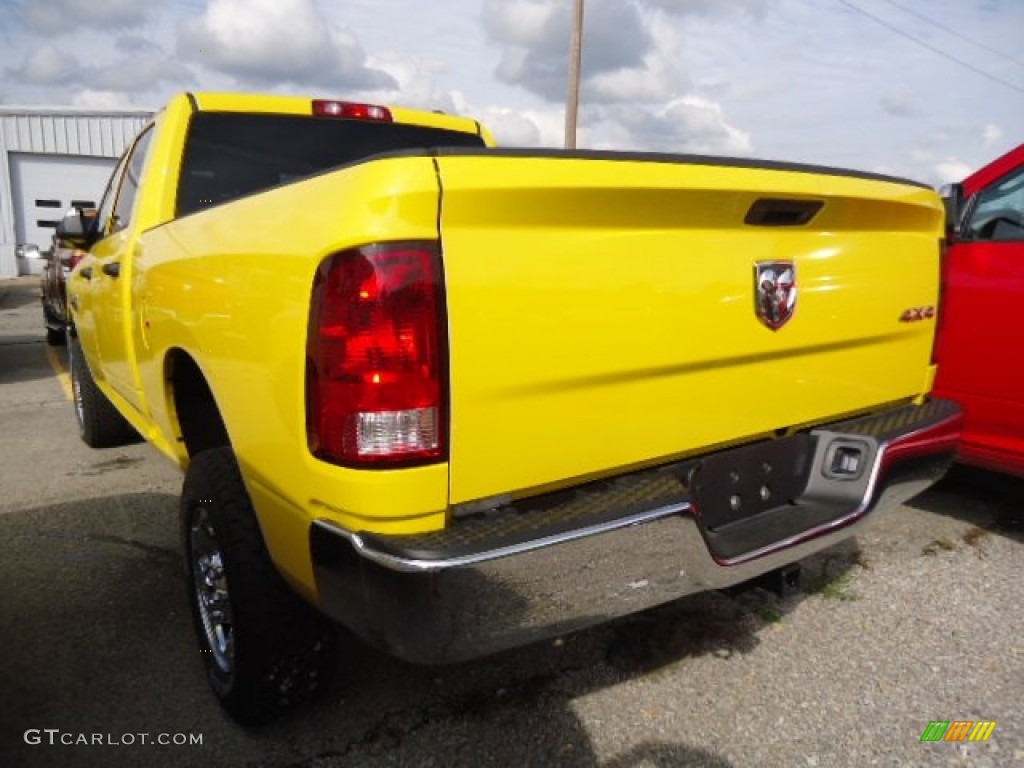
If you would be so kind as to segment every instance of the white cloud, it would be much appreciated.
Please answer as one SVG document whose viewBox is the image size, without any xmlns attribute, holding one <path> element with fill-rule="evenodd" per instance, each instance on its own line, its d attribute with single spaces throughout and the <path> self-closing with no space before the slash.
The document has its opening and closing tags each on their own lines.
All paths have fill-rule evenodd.
<svg viewBox="0 0 1024 768">
<path fill-rule="evenodd" d="M 80 79 L 80 66 L 75 58 L 50 44 L 46 44 L 34 50 L 19 68 L 7 70 L 10 76 L 21 79 L 30 84 L 37 85 L 72 84 Z"/>
<path fill-rule="evenodd" d="M 158 0 L 143 2 L 136 0 L 28 0 L 22 8 L 21 19 L 25 26 L 34 31 L 47 34 L 72 34 L 84 27 L 103 29 L 133 27 L 141 25 L 146 19 L 148 14 L 161 4 Z"/>
<path fill-rule="evenodd" d="M 106 66 L 98 67 L 91 71 L 88 83 L 100 90 L 139 92 L 150 89 L 162 82 L 168 82 L 180 87 L 193 82 L 194 78 L 181 65 L 178 61 L 165 56 L 152 57 L 144 55 L 133 55 Z"/>
<path fill-rule="evenodd" d="M 120 92 L 87 89 L 76 94 L 72 99 L 72 106 L 100 110 L 114 110 L 131 108 L 136 106 L 128 95 Z"/>
<path fill-rule="evenodd" d="M 559 102 L 565 99 L 568 84 L 567 73 L 571 20 L 571 4 L 560 0 L 484 0 L 484 26 L 491 38 L 503 47 L 496 74 L 501 81 L 520 86 L 549 101 Z M 584 26 L 583 74 L 585 80 L 603 76 L 613 79 L 593 95 L 611 94 L 616 98 L 623 98 L 622 87 L 626 80 L 637 81 L 628 74 L 643 71 L 648 53 L 652 51 L 654 42 L 651 31 L 634 4 L 617 0 L 590 0 Z M 587 92 L 588 84 L 584 82 L 583 91 Z M 624 73 L 616 80 L 615 73 Z"/>
<path fill-rule="evenodd" d="M 721 106 L 714 102 L 697 96 L 683 96 L 658 109 L 621 105 L 599 107 L 593 110 L 593 119 L 589 120 L 585 143 L 596 148 L 650 150 L 677 153 L 689 153 L 723 155 L 748 155 L 752 153 L 752 141 L 749 134 L 731 125 L 725 118 Z"/>
<path fill-rule="evenodd" d="M 395 54 L 378 55 L 367 58 L 368 66 L 384 73 L 394 81 L 394 87 L 369 92 L 366 98 L 416 109 L 441 110 L 449 113 L 457 111 L 453 94 L 438 85 L 435 75 L 440 64 L 412 57 Z"/>
<path fill-rule="evenodd" d="M 895 171 L 895 175 L 913 178 L 936 187 L 949 183 L 961 181 L 974 170 L 972 164 L 955 154 L 945 154 L 926 147 L 916 147 L 909 152 L 903 168 Z M 973 147 L 964 149 L 973 150 Z"/>
<path fill-rule="evenodd" d="M 526 110 L 521 113 L 524 118 L 536 125 L 540 133 L 540 137 L 538 146 L 556 148 L 563 146 L 565 133 L 565 114 L 563 109 L 556 108 Z"/>
<path fill-rule="evenodd" d="M 656 19 L 647 21 L 650 44 L 641 61 L 635 66 L 624 66 L 601 72 L 588 73 L 583 92 L 584 98 L 591 102 L 623 103 L 636 101 L 664 103 L 680 93 L 689 86 L 689 79 L 683 68 L 680 53 L 683 47 L 674 26 L 658 23 Z M 587 72 L 586 62 L 583 69 Z"/>
<path fill-rule="evenodd" d="M 747 155 L 751 153 L 753 148 L 750 134 L 731 125 L 726 119 L 720 104 L 695 96 L 687 96 L 670 103 L 659 116 L 668 129 L 666 135 L 673 142 L 680 142 L 684 151 L 704 153 L 717 153 Z"/>
<path fill-rule="evenodd" d="M 528 48 L 545 48 L 549 50 L 558 46 L 555 33 L 567 33 L 558 38 L 563 46 L 568 39 L 569 17 L 566 4 L 559 4 L 550 0 L 484 0 L 483 15 L 484 26 L 488 33 L 504 44 Z"/>
<path fill-rule="evenodd" d="M 726 4 L 718 0 L 589 0 L 584 13 L 582 97 L 589 102 L 625 103 L 634 101 L 663 102 L 680 95 L 690 83 L 682 64 L 684 42 L 678 35 L 677 17 L 690 15 L 711 16 L 745 11 L 759 19 L 776 0 L 735 0 Z M 483 0 L 483 24 L 490 38 L 500 46 L 501 57 L 495 74 L 500 81 L 519 86 L 551 102 L 562 102 L 566 96 L 572 4 L 569 0 Z"/>
<path fill-rule="evenodd" d="M 323 87 L 362 90 L 395 88 L 397 84 L 394 78 L 381 70 L 366 66 L 366 56 L 355 34 L 331 23 L 315 0 L 211 0 L 201 17 L 182 22 L 178 28 L 177 47 L 179 54 L 212 69 L 233 76 L 239 81 L 263 85 L 292 84 L 313 84 Z"/>
<path fill-rule="evenodd" d="M 744 154 L 751 152 L 751 135 L 728 123 L 719 104 L 695 94 L 681 55 L 684 49 L 678 26 L 668 16 L 689 13 L 715 13 L 723 7 L 720 3 L 641 0 L 590 0 L 586 6 L 583 35 L 582 111 L 578 145 L 601 148 Z M 501 57 L 496 74 L 500 80 L 519 86 L 553 104 L 564 104 L 566 96 L 571 3 L 560 0 L 484 0 L 484 25 L 491 38 L 501 46 Z M 508 124 L 517 142 L 535 138 L 524 123 Z M 750 9 L 763 8 L 769 0 L 752 0 L 741 7 Z"/>
<path fill-rule="evenodd" d="M 490 129 L 498 145 L 506 147 L 536 147 L 542 144 L 540 128 L 535 122 L 528 117 L 520 113 L 502 109 L 493 109 L 488 111 L 484 121 Z"/>
<path fill-rule="evenodd" d="M 180 85 L 193 81 L 191 74 L 180 62 L 171 58 L 157 45 L 134 38 L 116 41 L 115 49 L 125 53 L 109 63 L 88 65 L 82 63 L 74 56 L 48 44 L 34 50 L 19 68 L 8 70 L 8 74 L 32 85 L 65 86 L 86 85 L 95 92 L 116 91 L 142 92 L 164 82 Z"/>
<path fill-rule="evenodd" d="M 929 181 L 936 186 L 961 181 L 972 172 L 972 168 L 967 164 L 955 158 L 949 158 L 933 165 L 929 170 Z"/>
<path fill-rule="evenodd" d="M 114 91 L 141 92 L 165 82 L 180 86 L 194 82 L 194 78 L 188 68 L 177 59 L 167 55 L 160 46 L 141 38 L 125 37 L 116 39 L 116 48 L 123 54 L 112 63 L 91 68 L 83 82 L 98 91 Z"/>
</svg>

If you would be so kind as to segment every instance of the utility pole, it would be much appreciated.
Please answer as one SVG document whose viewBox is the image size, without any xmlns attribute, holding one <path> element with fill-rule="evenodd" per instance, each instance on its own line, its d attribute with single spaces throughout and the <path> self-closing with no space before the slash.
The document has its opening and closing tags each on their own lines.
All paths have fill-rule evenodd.
<svg viewBox="0 0 1024 768">
<path fill-rule="evenodd" d="M 568 96 L 565 121 L 565 149 L 576 149 L 576 134 L 579 99 L 582 56 L 582 45 L 584 6 L 584 0 L 574 0 L 575 8 L 571 36 L 569 61 Z"/>
</svg>

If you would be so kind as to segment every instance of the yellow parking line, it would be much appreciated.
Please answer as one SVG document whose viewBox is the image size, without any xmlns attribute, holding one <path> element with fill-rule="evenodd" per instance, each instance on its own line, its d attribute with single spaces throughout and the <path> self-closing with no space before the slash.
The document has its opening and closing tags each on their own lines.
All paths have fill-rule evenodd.
<svg viewBox="0 0 1024 768">
<path fill-rule="evenodd" d="M 55 374 L 67 400 L 72 400 L 73 394 L 71 381 L 69 373 L 60 355 L 58 355 L 55 347 L 47 345 L 46 350 L 47 357 L 55 372 Z"/>
</svg>

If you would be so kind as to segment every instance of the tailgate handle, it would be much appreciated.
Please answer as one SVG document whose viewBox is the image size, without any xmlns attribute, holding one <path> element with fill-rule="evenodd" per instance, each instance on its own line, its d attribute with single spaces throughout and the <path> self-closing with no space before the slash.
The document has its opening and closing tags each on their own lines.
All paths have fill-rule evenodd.
<svg viewBox="0 0 1024 768">
<path fill-rule="evenodd" d="M 761 198 L 754 202 L 750 208 L 744 220 L 745 224 L 756 226 L 800 226 L 808 223 L 824 205 L 824 201 L 791 199 Z"/>
</svg>

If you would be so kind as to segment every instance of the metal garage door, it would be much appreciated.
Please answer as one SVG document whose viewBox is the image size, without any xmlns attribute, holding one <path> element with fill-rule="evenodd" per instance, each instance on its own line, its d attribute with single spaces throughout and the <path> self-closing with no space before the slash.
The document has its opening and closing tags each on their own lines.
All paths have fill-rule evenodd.
<svg viewBox="0 0 1024 768">
<path fill-rule="evenodd" d="M 15 219 L 15 232 L 18 243 L 36 243 L 43 251 L 50 247 L 53 229 L 69 208 L 74 206 L 95 207 L 98 203 L 117 159 L 68 155 L 52 155 L 14 152 L 9 155 Z"/>
</svg>

